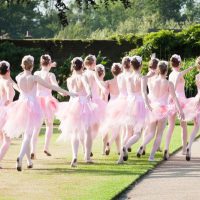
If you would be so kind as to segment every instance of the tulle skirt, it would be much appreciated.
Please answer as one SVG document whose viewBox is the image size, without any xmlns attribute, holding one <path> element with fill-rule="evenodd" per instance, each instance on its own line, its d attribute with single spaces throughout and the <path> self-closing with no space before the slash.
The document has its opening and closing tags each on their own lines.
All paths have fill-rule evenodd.
<svg viewBox="0 0 200 200">
<path fill-rule="evenodd" d="M 112 131 L 114 133 L 119 132 L 120 129 L 126 125 L 126 120 L 125 122 L 126 114 L 127 100 L 127 96 L 123 95 L 119 95 L 118 97 L 109 101 L 106 107 L 105 111 L 105 115 L 104 119 L 101 124 L 100 130 L 99 131 L 100 133 L 103 137 L 108 133 Z"/>
<path fill-rule="evenodd" d="M 143 98 L 141 94 L 136 94 L 138 93 L 131 95 L 129 95 L 128 99 L 128 103 L 126 107 L 126 110 L 127 116 L 125 119 L 127 125 L 133 127 L 133 130 L 136 132 L 141 131 L 149 122 L 149 112 L 147 108 L 145 108 L 145 104 Z"/>
<path fill-rule="evenodd" d="M 167 119 L 167 118 L 170 113 L 170 109 L 168 103 L 168 97 L 157 98 L 153 96 L 149 95 L 150 104 L 152 108 L 152 111 L 149 111 L 149 122 L 152 123 L 163 119 Z"/>
<path fill-rule="evenodd" d="M 13 138 L 17 138 L 21 136 L 21 134 L 28 134 L 32 135 L 34 129 L 39 127 L 41 124 L 42 118 L 42 114 L 37 100 L 36 97 L 28 97 L 24 96 L 19 98 L 20 99 L 16 101 L 11 103 L 7 106 L 6 113 L 6 122 L 3 128 L 3 130 L 8 137 Z"/>
<path fill-rule="evenodd" d="M 196 97 L 188 98 L 188 100 L 183 109 L 183 110 L 185 117 L 185 121 L 191 121 L 195 119 L 193 118 L 199 118 L 200 111 L 200 96 L 198 95 L 194 96 Z M 197 119 L 199 120 L 200 120 L 200 119 Z"/>
<path fill-rule="evenodd" d="M 90 128 L 99 122 L 99 118 L 97 114 L 97 105 L 92 102 L 85 97 L 83 96 L 79 97 L 71 98 L 69 102 L 59 103 L 58 108 L 58 112 L 57 110 L 56 116 L 60 121 L 61 122 L 59 128 L 61 130 L 61 134 L 58 139 L 58 141 L 65 141 L 70 138 L 74 134 L 80 138 L 82 138 L 88 133 L 88 129 Z"/>
<path fill-rule="evenodd" d="M 2 130 L 4 125 L 5 125 L 7 115 L 6 114 L 6 106 L 4 106 L 4 103 L 0 101 L 0 130 Z"/>
<path fill-rule="evenodd" d="M 37 97 L 41 110 L 42 110 L 43 118 L 49 122 L 52 122 L 54 118 L 55 112 L 57 111 L 58 107 L 58 101 L 52 96 L 39 96 Z"/>
<path fill-rule="evenodd" d="M 195 97 L 190 98 L 186 98 L 185 95 L 181 94 L 177 94 L 177 97 L 180 105 L 182 109 L 185 116 L 185 121 L 190 121 L 194 119 L 199 113 L 199 99 L 198 95 Z M 170 98 L 169 104 L 170 114 L 174 114 L 178 112 L 178 110 L 176 106 L 174 101 L 171 99 Z"/>
<path fill-rule="evenodd" d="M 92 101 L 97 106 L 95 110 L 96 114 L 94 115 L 98 116 L 98 123 L 100 124 L 104 118 L 105 117 L 105 113 L 107 104 L 108 103 L 100 98 L 93 98 Z"/>
</svg>

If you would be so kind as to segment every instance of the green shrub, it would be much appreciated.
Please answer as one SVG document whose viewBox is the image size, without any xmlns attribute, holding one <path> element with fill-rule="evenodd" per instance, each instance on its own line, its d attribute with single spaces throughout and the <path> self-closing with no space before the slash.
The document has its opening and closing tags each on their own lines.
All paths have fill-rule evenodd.
<svg viewBox="0 0 200 200">
<path fill-rule="evenodd" d="M 195 77 L 198 72 L 197 69 L 195 69 L 191 71 L 185 75 L 185 88 L 186 96 L 189 97 L 195 96 L 197 92 L 196 82 L 195 81 Z M 183 61 L 183 69 L 187 69 L 189 67 L 194 65 L 195 61 L 195 59 L 189 59 L 185 61 Z"/>
<path fill-rule="evenodd" d="M 182 30 L 180 33 L 176 33 L 173 31 L 166 30 L 162 30 L 158 32 L 146 34 L 143 39 L 143 44 L 141 47 L 137 48 L 134 49 L 129 52 L 129 55 L 141 55 L 144 59 L 148 59 L 152 53 L 156 53 L 157 57 L 161 59 L 165 59 L 168 60 L 172 54 L 176 53 L 181 55 L 182 57 L 187 58 L 193 57 L 199 55 L 200 53 L 200 25 L 194 25 L 187 29 Z"/>
</svg>

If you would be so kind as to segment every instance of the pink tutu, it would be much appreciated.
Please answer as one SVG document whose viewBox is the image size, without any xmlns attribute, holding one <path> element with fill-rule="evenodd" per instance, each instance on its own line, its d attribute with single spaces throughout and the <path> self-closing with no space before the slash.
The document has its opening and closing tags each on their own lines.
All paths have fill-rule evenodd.
<svg viewBox="0 0 200 200">
<path fill-rule="evenodd" d="M 57 111 L 58 105 L 58 101 L 52 96 L 38 96 L 37 98 L 41 108 L 43 116 L 43 118 L 49 122 L 52 122 L 54 118 L 55 112 Z"/>
<path fill-rule="evenodd" d="M 151 108 L 152 106 L 152 111 L 149 111 L 149 122 L 152 123 L 160 120 L 165 119 L 167 118 L 170 112 L 170 110 L 168 104 L 168 96 L 164 95 L 162 97 L 158 98 L 157 98 L 153 96 L 149 95 L 150 102 Z"/>
<path fill-rule="evenodd" d="M 5 125 L 6 119 L 6 106 L 4 106 L 3 102 L 0 102 L 0 129 L 1 131 L 4 125 Z"/>
<path fill-rule="evenodd" d="M 61 141 L 66 141 L 71 135 L 72 134 L 77 134 L 82 138 L 88 132 L 88 128 L 93 126 L 94 124 L 98 123 L 98 116 L 96 115 L 97 111 L 96 113 L 97 106 L 86 98 L 87 97 L 81 96 L 83 97 L 79 97 L 71 98 L 69 102 L 65 103 L 60 103 L 58 107 L 58 111 L 56 114 L 57 117 L 61 122 L 59 127 L 61 131 L 61 134 L 58 140 Z"/>
<path fill-rule="evenodd" d="M 194 96 L 196 97 L 188 98 L 187 104 L 186 102 L 184 109 L 183 107 L 183 111 L 185 116 L 185 121 L 190 121 L 194 120 L 194 118 L 198 117 L 199 119 L 199 116 L 198 116 L 200 113 L 200 96 L 198 95 Z"/>
<path fill-rule="evenodd" d="M 189 121 L 194 119 L 197 114 L 199 113 L 199 109 L 196 110 L 196 109 L 198 106 L 198 96 L 190 98 L 186 98 L 185 95 L 181 94 L 183 95 L 177 94 L 177 97 L 180 105 L 182 109 L 185 116 L 185 121 Z M 170 114 L 174 114 L 178 112 L 178 111 L 174 102 L 172 99 L 169 99 L 169 104 Z"/>
<path fill-rule="evenodd" d="M 127 96 L 123 95 L 119 95 L 117 98 L 110 101 L 108 103 L 106 107 L 105 113 L 105 117 L 102 123 L 101 122 L 101 127 L 99 131 L 103 136 L 104 138 L 104 135 L 113 130 L 119 130 L 122 127 L 126 125 L 125 119 L 126 115 L 126 109 L 125 109 L 127 105 Z M 117 131 L 113 131 L 115 132 Z"/>
<path fill-rule="evenodd" d="M 133 94 L 128 96 L 128 103 L 126 107 L 127 112 L 127 117 L 125 118 L 127 125 L 132 126 L 134 131 L 137 132 L 142 130 L 142 128 L 144 128 L 148 122 L 149 111 L 145 108 L 145 104 L 142 95 L 139 93 L 133 93 Z"/>
<path fill-rule="evenodd" d="M 93 101 L 92 102 L 96 104 L 97 106 L 96 111 L 96 113 L 97 111 L 96 116 L 98 116 L 99 123 L 103 121 L 101 120 L 103 120 L 105 116 L 105 112 L 107 104 L 108 103 L 100 98 L 95 98 L 91 100 Z"/>
<path fill-rule="evenodd" d="M 9 138 L 18 138 L 23 133 L 27 134 L 28 133 L 32 133 L 34 129 L 35 128 L 39 127 L 41 125 L 42 115 L 41 110 L 40 112 L 40 107 L 36 99 L 36 97 L 26 95 L 20 95 L 20 99 L 16 101 L 11 103 L 7 106 L 7 113 L 6 122 L 3 128 L 3 130 Z"/>
</svg>

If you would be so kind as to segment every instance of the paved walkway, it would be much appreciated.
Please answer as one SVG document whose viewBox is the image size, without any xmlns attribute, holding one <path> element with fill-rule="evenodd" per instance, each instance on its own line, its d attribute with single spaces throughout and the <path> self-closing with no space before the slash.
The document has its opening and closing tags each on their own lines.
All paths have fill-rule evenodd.
<svg viewBox="0 0 200 200">
<path fill-rule="evenodd" d="M 192 158 L 190 162 L 185 161 L 185 156 L 181 156 L 181 152 L 179 152 L 170 158 L 169 161 L 164 162 L 150 173 L 149 175 L 145 176 L 143 180 L 138 183 L 119 199 L 150 200 L 200 200 L 200 138 L 192 145 Z"/>
</svg>

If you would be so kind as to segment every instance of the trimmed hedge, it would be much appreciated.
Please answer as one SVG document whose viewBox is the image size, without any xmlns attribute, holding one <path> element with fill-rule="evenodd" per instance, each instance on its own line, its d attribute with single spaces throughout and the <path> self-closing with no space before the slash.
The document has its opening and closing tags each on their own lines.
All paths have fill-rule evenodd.
<svg viewBox="0 0 200 200">
<path fill-rule="evenodd" d="M 129 52 L 132 49 L 137 47 L 137 45 L 133 43 L 128 42 L 124 42 L 121 44 L 116 40 L 0 40 L 0 45 L 6 42 L 10 42 L 14 44 L 16 47 L 29 48 L 39 48 L 43 49 L 46 53 L 49 53 L 52 57 L 54 59 L 60 64 L 64 62 L 66 58 L 70 57 L 72 55 L 79 56 L 83 55 L 92 54 L 98 55 L 100 51 L 102 55 L 102 56 L 106 57 L 111 60 L 117 62 L 119 62 L 124 55 L 124 54 Z"/>
</svg>

